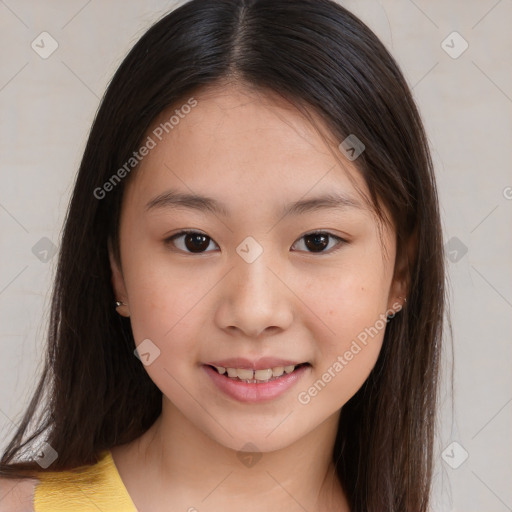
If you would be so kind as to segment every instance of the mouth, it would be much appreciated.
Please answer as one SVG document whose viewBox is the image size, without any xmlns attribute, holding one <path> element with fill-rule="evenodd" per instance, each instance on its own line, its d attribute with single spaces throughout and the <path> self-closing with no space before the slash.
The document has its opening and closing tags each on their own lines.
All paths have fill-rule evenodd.
<svg viewBox="0 0 512 512">
<path fill-rule="evenodd" d="M 297 371 L 306 366 L 312 366 L 306 362 L 294 365 L 277 366 L 269 368 L 255 370 L 247 368 L 234 368 L 212 365 L 206 365 L 220 375 L 228 379 L 249 384 L 262 384 L 272 382 Z"/>
<path fill-rule="evenodd" d="M 272 366 L 268 368 L 262 368 L 262 363 L 258 363 L 259 369 L 229 367 L 216 364 L 203 364 L 202 368 L 216 389 L 232 399 L 241 402 L 254 404 L 276 399 L 284 395 L 302 379 L 310 373 L 312 365 L 308 363 L 302 363 L 283 366 Z"/>
</svg>

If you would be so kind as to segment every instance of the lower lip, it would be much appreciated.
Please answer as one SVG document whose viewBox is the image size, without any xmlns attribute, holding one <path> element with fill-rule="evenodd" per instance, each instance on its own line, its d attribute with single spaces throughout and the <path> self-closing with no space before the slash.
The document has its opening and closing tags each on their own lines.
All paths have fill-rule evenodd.
<svg viewBox="0 0 512 512">
<path fill-rule="evenodd" d="M 211 367 L 207 365 L 203 365 L 202 367 L 221 391 L 232 398 L 241 402 L 254 403 L 275 399 L 283 394 L 289 389 L 310 369 L 309 365 L 303 366 L 288 374 L 284 373 L 281 377 L 266 383 L 247 383 L 221 375 Z"/>
</svg>

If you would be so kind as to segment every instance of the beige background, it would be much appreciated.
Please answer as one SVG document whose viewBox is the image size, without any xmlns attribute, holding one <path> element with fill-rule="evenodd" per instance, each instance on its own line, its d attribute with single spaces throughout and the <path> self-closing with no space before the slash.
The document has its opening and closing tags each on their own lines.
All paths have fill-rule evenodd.
<svg viewBox="0 0 512 512">
<path fill-rule="evenodd" d="M 399 0 L 354 0 L 341 2 L 366 22 L 383 40 L 402 67 L 424 117 L 438 176 L 445 238 L 453 259 L 449 263 L 455 357 L 455 408 L 452 416 L 446 379 L 437 456 L 435 511 L 503 512 L 512 510 L 511 470 L 512 394 L 511 378 L 512 328 L 512 143 L 512 82 L 510 57 L 512 0 L 453 1 Z M 58 246 L 63 218 L 90 125 L 106 84 L 128 50 L 152 23 L 177 4 L 169 1 L 56 1 L 0 0 L 0 171 L 0 230 L 1 236 L 0 289 L 0 449 L 28 401 L 35 375 L 41 368 L 50 286 L 55 264 L 49 241 Z M 56 51 L 44 60 L 30 45 L 45 30 L 59 43 Z M 445 51 L 459 54 L 465 42 L 452 32 L 456 31 L 470 46 L 455 59 Z M 465 450 L 469 456 L 461 465 Z"/>
</svg>

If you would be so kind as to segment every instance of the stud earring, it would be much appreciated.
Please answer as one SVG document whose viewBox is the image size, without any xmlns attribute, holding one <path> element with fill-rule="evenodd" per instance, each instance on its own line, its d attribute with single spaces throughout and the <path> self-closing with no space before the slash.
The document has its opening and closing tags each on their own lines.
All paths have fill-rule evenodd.
<svg viewBox="0 0 512 512">
<path fill-rule="evenodd" d="M 118 314 L 124 317 L 130 317 L 129 309 L 127 304 L 121 301 L 116 300 L 115 303 L 115 307 Z"/>
<path fill-rule="evenodd" d="M 397 309 L 394 308 L 398 307 L 396 301 L 393 305 L 393 309 L 388 310 L 387 319 L 387 321 L 389 321 L 393 318 L 394 318 L 397 313 L 402 310 L 407 300 L 406 296 L 403 299 L 403 303 L 402 305 L 401 303 Z M 397 298 L 398 300 L 402 300 L 402 296 L 398 296 Z"/>
</svg>

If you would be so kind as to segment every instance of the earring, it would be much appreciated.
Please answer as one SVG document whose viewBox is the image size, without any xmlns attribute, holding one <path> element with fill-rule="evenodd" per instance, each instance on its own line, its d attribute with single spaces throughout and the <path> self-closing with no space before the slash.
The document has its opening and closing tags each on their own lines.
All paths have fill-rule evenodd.
<svg viewBox="0 0 512 512">
<path fill-rule="evenodd" d="M 115 307 L 118 314 L 124 317 L 129 317 L 130 315 L 129 311 L 128 304 L 125 303 L 121 301 L 116 300 L 115 303 Z"/>
<path fill-rule="evenodd" d="M 391 311 L 386 317 L 388 322 L 393 318 L 394 318 L 397 313 L 402 310 L 404 306 L 407 301 L 407 299 L 405 296 L 403 299 L 403 304 L 402 304 L 396 309 L 389 310 L 387 311 Z M 403 298 L 400 296 L 399 296 L 396 298 L 400 300 Z M 395 307 L 397 303 L 396 302 L 392 305 Z"/>
</svg>

